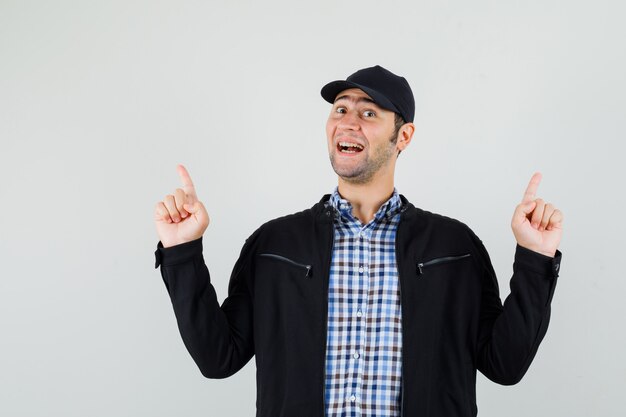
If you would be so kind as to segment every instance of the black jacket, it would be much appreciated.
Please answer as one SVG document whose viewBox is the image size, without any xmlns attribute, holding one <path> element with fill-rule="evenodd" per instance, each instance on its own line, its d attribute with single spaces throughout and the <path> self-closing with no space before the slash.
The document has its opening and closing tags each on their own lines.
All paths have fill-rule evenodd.
<svg viewBox="0 0 626 417">
<path fill-rule="evenodd" d="M 257 417 L 320 417 L 324 415 L 325 356 L 328 284 L 333 238 L 333 209 L 323 207 L 330 195 L 326 195 L 310 209 L 266 222 L 246 240 L 230 278 L 228 296 L 220 307 L 202 255 L 202 238 L 168 248 L 158 243 L 155 268 L 161 265 L 161 274 L 171 299 L 183 342 L 203 375 L 209 378 L 225 378 L 237 372 L 256 354 L 257 372 Z M 553 259 L 517 245 L 510 284 L 511 292 L 502 306 L 497 281 L 489 256 L 480 239 L 463 222 L 416 208 L 402 196 L 403 208 L 396 236 L 396 251 L 402 304 L 403 376 L 402 415 L 407 417 L 422 416 L 473 416 L 477 414 L 475 383 L 477 369 L 494 382 L 507 385 L 517 383 L 526 372 L 548 327 L 551 301 L 557 280 L 561 257 L 560 250 Z"/>
</svg>

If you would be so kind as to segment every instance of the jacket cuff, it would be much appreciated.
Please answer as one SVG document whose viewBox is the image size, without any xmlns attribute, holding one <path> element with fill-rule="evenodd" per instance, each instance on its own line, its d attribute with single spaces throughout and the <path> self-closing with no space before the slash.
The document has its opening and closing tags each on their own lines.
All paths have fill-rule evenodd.
<svg viewBox="0 0 626 417">
<path fill-rule="evenodd" d="M 156 252 L 155 250 L 155 269 L 159 267 L 160 263 L 163 267 L 186 262 L 192 259 L 196 256 L 202 254 L 202 235 L 200 238 L 184 243 L 165 248 L 160 240 L 158 243 Z"/>
<path fill-rule="evenodd" d="M 528 268 L 545 276 L 553 277 L 555 278 L 559 276 L 560 266 L 561 265 L 562 253 L 557 249 L 554 257 L 547 256 L 523 247 L 518 244 L 516 245 L 515 260 L 515 264 Z"/>
</svg>

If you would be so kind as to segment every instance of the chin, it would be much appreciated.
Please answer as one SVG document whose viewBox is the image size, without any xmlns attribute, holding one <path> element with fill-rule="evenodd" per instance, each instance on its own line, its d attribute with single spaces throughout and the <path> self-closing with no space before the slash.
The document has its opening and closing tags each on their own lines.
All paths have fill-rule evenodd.
<svg viewBox="0 0 626 417">
<path fill-rule="evenodd" d="M 354 168 L 338 167 L 333 164 L 333 169 L 336 174 L 343 180 L 350 183 L 359 184 L 366 183 L 371 179 L 372 175 L 368 175 L 368 173 L 363 171 L 362 169 Z"/>
</svg>

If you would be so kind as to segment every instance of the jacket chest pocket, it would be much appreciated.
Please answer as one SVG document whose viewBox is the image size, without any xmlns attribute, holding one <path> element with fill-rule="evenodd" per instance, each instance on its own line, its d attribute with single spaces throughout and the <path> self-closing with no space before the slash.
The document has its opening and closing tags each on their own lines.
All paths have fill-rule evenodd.
<svg viewBox="0 0 626 417">
<path fill-rule="evenodd" d="M 278 262 L 282 262 L 292 266 L 293 268 L 297 268 L 301 270 L 304 275 L 304 277 L 311 278 L 312 274 L 311 272 L 312 268 L 312 265 L 308 264 L 301 263 L 284 256 L 272 253 L 262 253 L 258 255 L 261 257 L 268 258 L 274 260 Z"/>
<path fill-rule="evenodd" d="M 423 275 L 432 269 L 444 264 L 454 262 L 458 262 L 462 260 L 471 256 L 471 253 L 461 254 L 463 255 L 441 257 L 417 263 L 417 271 L 418 275 Z"/>
</svg>

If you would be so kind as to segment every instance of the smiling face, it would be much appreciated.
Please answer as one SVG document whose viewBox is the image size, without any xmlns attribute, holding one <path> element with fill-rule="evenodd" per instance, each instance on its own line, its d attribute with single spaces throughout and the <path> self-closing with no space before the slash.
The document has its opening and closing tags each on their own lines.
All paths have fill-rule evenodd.
<svg viewBox="0 0 626 417">
<path fill-rule="evenodd" d="M 382 171 L 393 171 L 397 155 L 400 148 L 395 141 L 394 130 L 394 112 L 382 108 L 375 104 L 367 94 L 360 89 L 352 88 L 338 93 L 332 108 L 326 126 L 330 160 L 334 170 L 343 180 L 353 183 L 363 184 L 371 181 L 374 175 Z"/>
</svg>

